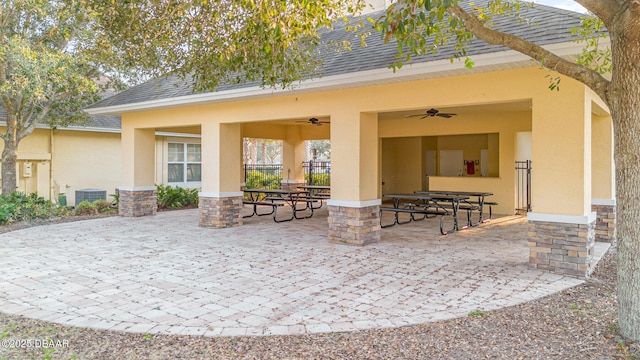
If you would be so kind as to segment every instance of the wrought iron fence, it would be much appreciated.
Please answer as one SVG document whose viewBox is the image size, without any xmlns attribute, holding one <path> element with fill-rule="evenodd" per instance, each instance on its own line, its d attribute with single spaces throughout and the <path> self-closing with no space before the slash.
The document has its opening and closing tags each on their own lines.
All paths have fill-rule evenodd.
<svg viewBox="0 0 640 360">
<path fill-rule="evenodd" d="M 516 161 L 516 166 L 517 194 L 516 213 L 525 213 L 531 211 L 531 182 L 532 160 L 527 160 L 525 161 Z"/>
<path fill-rule="evenodd" d="M 331 166 L 329 161 L 317 161 L 311 160 L 309 161 L 304 161 L 303 165 L 305 176 L 305 180 L 308 185 L 323 185 L 328 186 L 330 185 L 331 171 Z"/>
<path fill-rule="evenodd" d="M 281 187 L 282 175 L 282 164 L 244 164 L 244 180 L 246 189 L 264 188 L 273 189 L 277 189 Z"/>
</svg>

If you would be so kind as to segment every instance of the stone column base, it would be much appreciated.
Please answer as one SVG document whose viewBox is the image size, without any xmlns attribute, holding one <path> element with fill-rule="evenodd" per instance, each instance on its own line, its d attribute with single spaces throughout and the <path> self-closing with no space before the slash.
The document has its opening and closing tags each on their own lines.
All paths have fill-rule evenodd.
<svg viewBox="0 0 640 360">
<path fill-rule="evenodd" d="M 330 242 L 361 246 L 379 242 L 381 233 L 380 220 L 379 215 L 381 206 L 377 205 L 362 207 L 352 207 L 328 205 L 328 210 L 329 214 L 328 219 L 329 227 L 328 234 L 328 238 Z"/>
<path fill-rule="evenodd" d="M 157 187 L 147 187 L 149 188 L 134 189 L 132 190 L 119 188 L 119 194 L 118 211 L 120 216 L 129 217 L 135 217 L 153 215 L 157 213 Z"/>
<path fill-rule="evenodd" d="M 565 223 L 538 221 L 528 220 L 528 245 L 530 249 L 529 267 L 549 271 L 557 274 L 581 278 L 588 278 L 592 270 L 593 253 L 595 244 L 595 219 L 587 224 Z"/>
<path fill-rule="evenodd" d="M 199 202 L 199 226 L 209 228 L 225 228 L 238 226 L 242 225 L 242 217 L 241 210 L 243 206 L 243 196 L 211 197 L 200 195 Z"/>
<path fill-rule="evenodd" d="M 616 205 L 600 205 L 592 204 L 592 211 L 596 211 L 595 240 L 599 242 L 615 243 L 617 238 L 616 231 Z"/>
</svg>

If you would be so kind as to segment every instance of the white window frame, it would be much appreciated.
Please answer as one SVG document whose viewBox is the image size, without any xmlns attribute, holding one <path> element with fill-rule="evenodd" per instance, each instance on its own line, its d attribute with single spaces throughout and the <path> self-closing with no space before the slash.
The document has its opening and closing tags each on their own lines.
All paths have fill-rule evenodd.
<svg viewBox="0 0 640 360">
<path fill-rule="evenodd" d="M 200 166 L 200 176 L 202 176 L 202 162 L 200 157 L 200 161 L 188 161 L 188 146 L 196 146 L 200 147 L 200 154 L 201 154 L 202 148 L 200 143 L 189 142 L 175 141 L 167 141 L 167 155 L 169 151 L 169 147 L 173 144 L 182 146 L 183 156 L 183 161 L 169 161 L 169 157 L 167 156 L 167 184 L 170 185 L 184 187 L 200 187 L 201 183 L 201 179 L 199 180 L 192 180 L 188 181 L 187 178 L 188 165 L 196 164 Z M 175 182 L 171 182 L 169 178 L 169 166 L 173 164 L 179 164 L 183 166 L 182 181 Z"/>
</svg>

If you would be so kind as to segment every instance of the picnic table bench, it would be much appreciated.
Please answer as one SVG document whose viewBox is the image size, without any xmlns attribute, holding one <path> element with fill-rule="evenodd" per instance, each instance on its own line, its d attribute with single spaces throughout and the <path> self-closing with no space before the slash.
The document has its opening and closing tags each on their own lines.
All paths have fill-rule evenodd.
<svg viewBox="0 0 640 360">
<path fill-rule="evenodd" d="M 476 226 L 484 222 L 490 221 L 492 217 L 492 206 L 498 205 L 498 203 L 485 200 L 487 196 L 491 196 L 494 194 L 490 192 L 461 191 L 439 190 L 432 190 L 430 191 L 416 191 L 415 194 L 430 195 L 436 195 L 440 194 L 445 195 L 455 195 L 472 197 L 476 197 L 476 200 L 465 199 L 459 204 L 459 209 L 467 211 L 468 222 L 468 226 Z M 478 221 L 474 223 L 472 220 L 472 211 L 478 211 Z M 489 206 L 489 217 L 484 219 L 484 207 Z"/>
<path fill-rule="evenodd" d="M 301 199 L 304 199 L 308 205 L 313 207 L 313 204 L 321 204 L 313 209 L 321 208 L 323 204 L 326 200 L 330 199 L 330 186 L 320 185 L 302 185 L 297 187 L 302 190 L 307 192 L 307 195 L 302 195 Z"/>
<path fill-rule="evenodd" d="M 314 207 L 308 202 L 312 201 L 306 198 L 308 192 L 301 190 L 265 189 L 245 189 L 244 192 L 248 197 L 243 200 L 243 204 L 252 205 L 252 213 L 248 215 L 243 216 L 244 219 L 256 215 L 258 216 L 273 215 L 273 220 L 277 223 L 289 221 L 296 219 L 310 218 L 313 214 Z M 290 206 L 292 210 L 290 217 L 278 218 L 278 208 L 286 205 Z M 258 206 L 271 207 L 271 212 L 265 213 L 258 213 Z M 308 210 L 310 212 L 305 216 L 299 216 L 299 213 Z M 304 208 L 299 208 L 298 203 L 302 201 L 306 204 Z"/>
<path fill-rule="evenodd" d="M 462 196 L 438 195 L 404 194 L 384 194 L 383 197 L 392 199 L 393 207 L 381 207 L 380 215 L 381 227 L 384 228 L 393 226 L 397 224 L 401 225 L 414 221 L 423 220 L 431 215 L 436 216 L 440 216 L 440 230 L 441 234 L 445 235 L 450 232 L 460 230 L 457 217 L 459 202 L 469 197 Z M 393 223 L 387 224 L 382 224 L 382 215 L 385 211 L 390 212 L 394 212 L 394 219 Z M 453 220 L 453 227 L 449 230 L 445 230 L 445 216 L 452 216 Z M 408 220 L 404 221 L 400 219 L 400 213 L 405 213 L 409 214 Z M 416 215 L 423 216 L 417 219 Z"/>
</svg>

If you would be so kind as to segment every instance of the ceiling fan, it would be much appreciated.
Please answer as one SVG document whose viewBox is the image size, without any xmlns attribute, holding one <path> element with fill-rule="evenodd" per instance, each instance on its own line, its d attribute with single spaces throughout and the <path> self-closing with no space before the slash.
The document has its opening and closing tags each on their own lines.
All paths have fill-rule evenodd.
<svg viewBox="0 0 640 360">
<path fill-rule="evenodd" d="M 318 126 L 320 126 L 323 124 L 328 124 L 331 122 L 321 121 L 314 117 L 313 117 L 306 121 L 297 121 L 299 122 L 303 122 Z"/>
<path fill-rule="evenodd" d="M 442 113 L 438 110 L 434 108 L 427 110 L 424 114 L 406 115 L 406 117 L 414 117 L 421 116 L 420 119 L 423 119 L 427 117 L 433 117 L 437 116 L 439 117 L 450 118 L 457 115 L 458 114 L 452 113 Z"/>
</svg>

